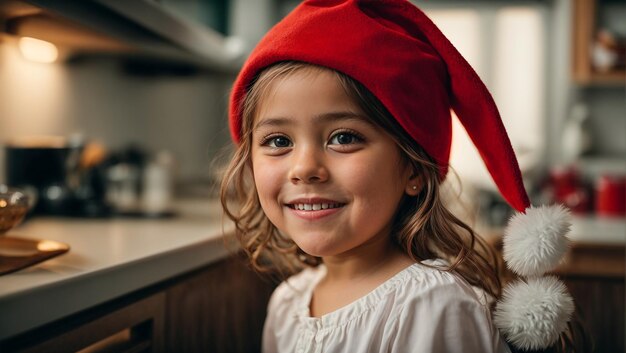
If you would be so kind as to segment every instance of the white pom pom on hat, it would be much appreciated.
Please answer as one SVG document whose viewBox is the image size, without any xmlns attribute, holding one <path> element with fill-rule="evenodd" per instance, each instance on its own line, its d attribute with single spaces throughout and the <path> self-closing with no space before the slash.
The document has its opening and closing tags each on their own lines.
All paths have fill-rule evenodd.
<svg viewBox="0 0 626 353">
<path fill-rule="evenodd" d="M 545 349 L 556 343 L 561 333 L 565 330 L 574 310 L 574 303 L 564 284 L 554 276 L 541 276 L 556 267 L 566 253 L 569 241 L 566 235 L 571 225 L 569 211 L 559 204 L 554 206 L 528 207 L 525 212 L 514 215 L 505 229 L 503 241 L 503 256 L 508 268 L 523 278 L 508 285 L 504 290 L 503 297 L 498 301 L 494 315 L 494 322 L 506 339 L 519 349 L 528 350 Z"/>
<path fill-rule="evenodd" d="M 531 278 L 526 281 L 518 280 L 505 288 L 502 300 L 497 303 L 494 321 L 507 339 L 517 347 L 526 350 L 542 349 L 551 346 L 558 340 L 560 333 L 564 331 L 574 310 L 574 303 L 564 284 L 555 277 L 551 276 Z"/>
<path fill-rule="evenodd" d="M 555 268 L 559 263 L 567 250 L 569 242 L 566 236 L 571 224 L 569 211 L 560 205 L 551 206 L 529 207 L 525 213 L 519 213 L 512 217 L 505 231 L 505 240 L 503 246 L 503 257 L 510 269 L 517 274 L 523 276 L 539 276 Z"/>
</svg>

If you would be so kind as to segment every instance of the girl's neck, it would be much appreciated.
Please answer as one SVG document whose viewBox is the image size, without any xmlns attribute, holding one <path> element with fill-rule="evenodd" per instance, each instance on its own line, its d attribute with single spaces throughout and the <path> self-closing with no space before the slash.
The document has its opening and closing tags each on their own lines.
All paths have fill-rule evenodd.
<svg viewBox="0 0 626 353">
<path fill-rule="evenodd" d="M 311 316 L 318 317 L 334 311 L 351 303 L 369 293 L 399 272 L 414 263 L 411 259 L 386 238 L 386 242 L 370 243 L 352 250 L 348 253 L 330 257 L 324 257 L 324 262 L 327 270 L 325 275 L 314 289 L 309 307 Z"/>
<path fill-rule="evenodd" d="M 359 279 L 378 275 L 394 271 L 394 269 L 403 268 L 408 266 L 414 262 L 394 244 L 388 238 L 365 244 L 348 252 L 334 256 L 323 257 L 323 260 L 327 270 L 325 281 L 343 281 L 352 282 Z"/>
</svg>

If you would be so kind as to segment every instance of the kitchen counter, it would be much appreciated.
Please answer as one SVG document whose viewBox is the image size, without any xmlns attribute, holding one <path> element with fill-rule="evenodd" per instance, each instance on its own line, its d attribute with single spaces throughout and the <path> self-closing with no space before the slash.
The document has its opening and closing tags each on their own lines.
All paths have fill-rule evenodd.
<svg viewBox="0 0 626 353">
<path fill-rule="evenodd" d="M 226 245 L 223 234 L 232 230 L 232 225 L 226 222 L 222 225 L 221 207 L 216 200 L 189 200 L 176 203 L 175 209 L 178 214 L 175 218 L 159 219 L 118 218 L 104 220 L 43 217 L 33 219 L 8 233 L 12 236 L 53 240 L 68 244 L 71 248 L 68 253 L 23 270 L 0 277 L 0 340 L 70 315 L 134 291 L 211 263 L 223 258 L 235 251 L 236 247 Z"/>
<path fill-rule="evenodd" d="M 624 265 L 626 244 L 626 218 L 602 218 L 590 216 L 573 215 L 571 219 L 571 226 L 567 236 L 570 241 L 567 251 L 559 266 L 555 269 L 555 273 L 563 275 L 592 276 L 623 278 L 626 274 L 626 269 Z M 480 225 L 475 229 L 484 239 L 498 250 L 502 250 L 504 228 L 491 228 Z"/>
<path fill-rule="evenodd" d="M 582 244 L 596 246 L 626 246 L 626 218 L 602 218 L 590 216 L 572 215 L 570 231 L 567 234 L 567 238 L 574 244 Z M 493 245 L 501 242 L 505 227 L 490 227 L 480 222 L 474 229 Z"/>
<path fill-rule="evenodd" d="M 45 217 L 36 218 L 9 232 L 11 236 L 54 240 L 69 244 L 71 249 L 68 253 L 20 271 L 0 277 L 0 341 L 123 296 L 132 292 L 216 262 L 235 252 L 237 248 L 232 242 L 226 243 L 222 234 L 232 232 L 232 225 L 226 222 L 223 230 L 221 208 L 217 200 L 198 200 L 179 201 L 175 207 L 179 216 L 169 219 L 153 219 L 119 218 L 104 220 Z M 576 218 L 570 236 L 574 243 L 623 247 L 626 242 L 626 236 L 622 231 L 626 225 L 623 219 L 598 222 L 594 219 Z M 623 250 L 615 256 L 616 261 L 623 265 Z M 576 260 L 587 268 L 593 268 L 586 262 Z M 623 279 L 623 266 L 619 265 L 620 275 Z"/>
<path fill-rule="evenodd" d="M 572 225 L 571 230 L 568 236 L 573 242 L 594 244 L 599 245 L 605 245 L 626 246 L 626 218 L 601 218 L 589 216 L 574 216 L 572 220 Z"/>
</svg>

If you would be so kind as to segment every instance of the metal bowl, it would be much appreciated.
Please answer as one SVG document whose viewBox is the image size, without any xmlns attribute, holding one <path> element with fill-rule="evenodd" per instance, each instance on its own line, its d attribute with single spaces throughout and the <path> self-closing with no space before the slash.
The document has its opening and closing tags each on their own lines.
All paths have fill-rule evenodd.
<svg viewBox="0 0 626 353">
<path fill-rule="evenodd" d="M 25 216 L 32 207 L 32 198 L 27 195 L 27 192 L 22 189 L 12 188 L 5 185 L 0 185 L 0 235 L 2 235 L 14 227 L 21 223 Z"/>
</svg>

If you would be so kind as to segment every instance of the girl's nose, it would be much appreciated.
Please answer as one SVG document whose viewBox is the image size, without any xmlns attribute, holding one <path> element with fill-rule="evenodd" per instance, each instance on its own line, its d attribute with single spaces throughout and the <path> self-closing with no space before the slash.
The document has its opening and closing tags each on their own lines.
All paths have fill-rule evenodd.
<svg viewBox="0 0 626 353">
<path fill-rule="evenodd" d="M 312 148 L 301 148 L 300 150 L 296 150 L 293 154 L 294 158 L 289 173 L 289 178 L 292 183 L 318 183 L 327 181 L 329 175 L 328 170 L 325 165 L 321 151 L 316 151 Z"/>
</svg>

